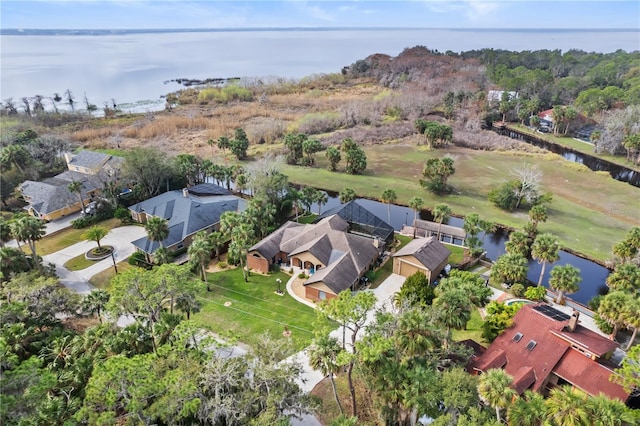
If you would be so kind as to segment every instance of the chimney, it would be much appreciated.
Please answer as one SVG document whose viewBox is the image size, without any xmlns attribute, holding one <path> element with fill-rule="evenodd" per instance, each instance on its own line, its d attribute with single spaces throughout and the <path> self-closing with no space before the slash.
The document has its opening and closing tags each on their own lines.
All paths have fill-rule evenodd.
<svg viewBox="0 0 640 426">
<path fill-rule="evenodd" d="M 184 188 L 182 189 L 183 197 L 188 198 L 188 189 L 186 188 Z"/>
<path fill-rule="evenodd" d="M 567 327 L 568 327 L 569 331 L 573 332 L 576 328 L 578 323 L 579 316 L 579 312 L 578 311 L 574 309 L 573 311 Z"/>
<path fill-rule="evenodd" d="M 69 164 L 72 160 L 73 157 L 71 153 L 69 152 L 64 152 L 64 157 L 67 164 Z"/>
</svg>

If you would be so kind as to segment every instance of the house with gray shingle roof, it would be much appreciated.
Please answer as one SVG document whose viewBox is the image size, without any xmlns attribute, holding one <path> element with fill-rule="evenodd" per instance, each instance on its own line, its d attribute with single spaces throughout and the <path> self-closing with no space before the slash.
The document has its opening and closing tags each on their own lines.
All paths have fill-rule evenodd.
<svg viewBox="0 0 640 426">
<path fill-rule="evenodd" d="M 247 265 L 252 269 L 262 272 L 267 272 L 272 264 L 288 264 L 305 270 L 311 277 L 304 282 L 306 298 L 317 301 L 338 296 L 340 292 L 349 289 L 354 290 L 360 279 L 381 254 L 375 240 L 348 232 L 349 224 L 337 214 L 324 218 L 318 223 L 305 225 L 293 222 L 286 223 L 267 237 L 249 249 L 247 257 Z"/>
<path fill-rule="evenodd" d="M 223 213 L 229 211 L 241 212 L 246 208 L 247 204 L 246 200 L 233 195 L 227 190 L 211 183 L 205 183 L 181 190 L 172 190 L 128 207 L 133 219 L 144 224 L 150 216 L 160 217 L 168 221 L 169 235 L 163 242 L 163 246 L 171 251 L 176 251 L 186 248 L 191 242 L 194 234 L 200 231 L 212 232 L 219 226 L 220 218 Z M 151 256 L 160 246 L 159 242 L 144 237 L 131 242 L 137 249 Z"/>
<path fill-rule="evenodd" d="M 355 234 L 362 235 L 370 238 L 377 239 L 388 246 L 392 246 L 394 239 L 394 228 L 365 207 L 370 200 L 357 199 L 335 207 L 325 212 L 316 220 L 319 221 L 326 217 L 337 215 L 346 221 L 349 225 L 349 232 Z"/>
<path fill-rule="evenodd" d="M 411 241 L 405 246 L 393 254 L 393 272 L 400 275 L 407 277 L 417 272 L 423 272 L 431 284 L 437 278 L 439 274 L 447 264 L 451 251 L 434 236 L 427 238 L 418 238 Z"/>
<path fill-rule="evenodd" d="M 80 194 L 85 205 L 91 201 L 95 196 L 99 195 L 107 182 L 117 179 L 124 158 L 111 155 L 89 151 L 82 151 L 78 154 L 74 155 L 65 152 L 68 170 L 51 178 L 40 181 L 27 180 L 18 187 L 25 201 L 29 204 L 25 209 L 32 215 L 48 221 L 55 220 L 82 210 L 80 199 Z M 71 193 L 68 189 L 69 184 L 75 181 L 81 182 L 82 186 L 81 194 Z"/>
</svg>

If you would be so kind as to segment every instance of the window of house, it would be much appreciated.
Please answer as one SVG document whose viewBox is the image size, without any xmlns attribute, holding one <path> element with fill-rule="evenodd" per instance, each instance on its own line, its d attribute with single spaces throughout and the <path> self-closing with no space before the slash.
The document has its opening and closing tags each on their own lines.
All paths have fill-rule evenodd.
<svg viewBox="0 0 640 426">
<path fill-rule="evenodd" d="M 319 291 L 318 294 L 319 299 L 321 300 L 325 300 L 326 298 L 326 293 L 323 291 Z"/>
</svg>

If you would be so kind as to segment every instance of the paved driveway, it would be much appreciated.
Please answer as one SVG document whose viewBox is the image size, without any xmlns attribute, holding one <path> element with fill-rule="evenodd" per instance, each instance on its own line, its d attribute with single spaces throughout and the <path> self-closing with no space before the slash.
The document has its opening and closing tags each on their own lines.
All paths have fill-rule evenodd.
<svg viewBox="0 0 640 426">
<path fill-rule="evenodd" d="M 97 246 L 95 242 L 84 241 L 75 244 L 50 255 L 42 256 L 45 263 L 53 263 L 56 267 L 56 272 L 62 284 L 71 289 L 81 294 L 86 294 L 93 290 L 93 286 L 88 282 L 91 277 L 109 268 L 113 267 L 113 261 L 111 257 L 96 262 L 88 268 L 78 271 L 70 271 L 63 266 L 67 261 L 84 253 Z M 101 240 L 101 245 L 110 245 L 115 248 L 114 257 L 116 262 L 123 260 L 130 256 L 135 250 L 131 242 L 146 235 L 145 227 L 137 226 L 124 226 L 112 229 L 106 237 Z"/>
</svg>

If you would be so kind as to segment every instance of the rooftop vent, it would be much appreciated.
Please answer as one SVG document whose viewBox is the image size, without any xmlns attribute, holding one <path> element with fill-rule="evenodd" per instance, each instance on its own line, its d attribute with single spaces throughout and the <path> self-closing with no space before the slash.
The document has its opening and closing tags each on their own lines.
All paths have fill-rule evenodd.
<svg viewBox="0 0 640 426">
<path fill-rule="evenodd" d="M 513 336 L 512 340 L 517 343 L 518 342 L 522 339 L 523 335 L 522 333 L 518 332 Z"/>
<path fill-rule="evenodd" d="M 527 350 L 532 351 L 537 344 L 538 343 L 534 340 L 530 340 L 527 345 L 526 348 Z"/>
</svg>

